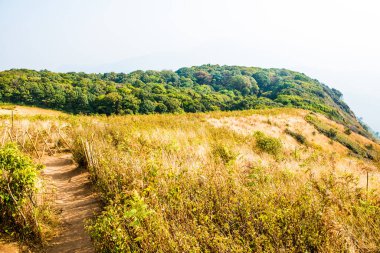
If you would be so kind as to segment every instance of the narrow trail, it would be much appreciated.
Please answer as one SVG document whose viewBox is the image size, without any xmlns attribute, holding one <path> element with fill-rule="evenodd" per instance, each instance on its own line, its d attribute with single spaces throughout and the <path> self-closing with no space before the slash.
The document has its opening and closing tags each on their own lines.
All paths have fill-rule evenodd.
<svg viewBox="0 0 380 253">
<path fill-rule="evenodd" d="M 46 249 L 46 253 L 67 252 L 86 253 L 95 251 L 89 236 L 86 232 L 84 226 L 85 220 L 91 218 L 94 214 L 100 210 L 99 204 L 99 200 L 96 195 L 92 190 L 88 172 L 84 169 L 78 168 L 72 159 L 72 154 L 61 154 L 56 156 L 46 157 L 44 160 L 45 168 L 43 174 L 46 180 L 50 180 L 49 184 L 56 188 L 56 192 L 55 207 L 60 211 L 61 223 L 59 230 L 59 234 L 54 238 Z"/>
<path fill-rule="evenodd" d="M 16 243 L 9 243 L 0 241 L 0 253 L 18 253 L 20 252 L 19 247 Z"/>
</svg>

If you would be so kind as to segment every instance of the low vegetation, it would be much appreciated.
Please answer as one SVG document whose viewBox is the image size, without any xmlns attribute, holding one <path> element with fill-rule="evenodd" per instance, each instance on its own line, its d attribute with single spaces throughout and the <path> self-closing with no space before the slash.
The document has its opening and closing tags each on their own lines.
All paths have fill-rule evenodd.
<svg viewBox="0 0 380 253">
<path fill-rule="evenodd" d="M 100 252 L 347 252 L 378 252 L 380 248 L 380 197 L 379 165 L 376 158 L 380 152 L 378 144 L 355 133 L 345 134 L 344 127 L 320 115 L 302 110 L 283 108 L 281 109 L 185 114 L 110 116 L 50 116 L 15 117 L 15 126 L 32 122 L 36 136 L 43 136 L 58 150 L 70 149 L 78 163 L 89 170 L 91 179 L 102 200 L 103 206 L 102 212 L 88 222 L 86 228 L 93 240 L 96 250 Z M 44 240 L 46 219 L 42 207 L 34 206 L 27 192 L 35 193 L 38 166 L 19 151 L 14 144 L 4 148 L 4 154 L 12 154 L 12 159 L 4 158 L 4 164 L 14 161 L 18 163 L 6 168 L 27 168 L 32 174 L 23 170 L 22 175 L 31 175 L 28 186 L 15 197 L 24 201 L 17 208 L 8 206 L 15 203 L 8 197 L 1 199 L 9 212 L 2 208 L 2 227 L 5 232 L 30 237 L 35 235 Z M 37 143 L 33 137 L 33 142 L 19 143 L 25 152 L 37 153 L 32 143 Z M 1 174 L 2 195 L 9 195 L 5 182 L 10 182 L 6 172 Z M 365 158 L 366 154 L 357 154 L 350 149 L 348 143 L 371 154 L 375 159 Z M 22 211 L 26 218 L 27 224 L 18 210 Z M 45 142 L 40 140 L 41 148 Z"/>
<path fill-rule="evenodd" d="M 307 144 L 307 140 L 306 139 L 302 134 L 292 131 L 288 129 L 287 130 L 286 128 L 285 133 L 291 136 L 298 142 L 301 144 L 305 144 L 305 145 Z"/>
<path fill-rule="evenodd" d="M 38 165 L 34 164 L 30 158 L 20 152 L 16 145 L 10 143 L 1 148 L 0 149 L 0 232 L 3 233 L 20 236 L 23 240 L 32 239 L 38 241 L 41 239 L 40 228 L 38 222 L 38 210 L 36 206 L 35 194 L 37 189 L 36 186 L 39 171 L 41 167 Z"/>
<path fill-rule="evenodd" d="M 61 144 L 63 132 L 59 134 L 59 120 L 56 116 L 52 117 L 47 114 L 28 116 L 27 114 L 29 110 L 35 112 L 44 112 L 44 110 L 35 108 L 17 107 L 11 105 L 7 105 L 6 109 L 10 108 L 18 112 L 23 111 L 22 115 L 15 114 L 12 122 L 10 114 L 1 115 L 0 124 L 1 141 L 0 142 L 0 239 L 17 240 L 24 251 L 27 248 L 33 252 L 41 252 L 43 246 L 57 233 L 56 228 L 59 222 L 58 215 L 58 210 L 53 208 L 52 201 L 54 198 L 54 191 L 52 187 L 49 188 L 48 183 L 44 181 L 41 175 L 42 165 L 44 155 L 53 155 L 55 152 L 64 151 L 64 144 Z"/>
<path fill-rule="evenodd" d="M 333 140 L 334 140 L 340 143 L 344 146 L 348 148 L 350 151 L 359 156 L 373 160 L 377 160 L 379 159 L 378 154 L 370 151 L 372 150 L 365 147 L 363 147 L 346 136 L 348 135 L 346 130 L 342 133 L 338 132 L 338 130 L 325 124 L 316 117 L 310 114 L 308 115 L 307 115 L 305 119 L 310 123 L 320 132 Z"/>
<path fill-rule="evenodd" d="M 279 155 L 282 150 L 282 145 L 281 141 L 277 138 L 267 136 L 262 132 L 258 131 L 254 133 L 254 136 L 256 140 L 256 145 L 259 150 L 276 156 Z"/>
<path fill-rule="evenodd" d="M 292 151 L 278 139 L 262 132 L 252 132 L 247 136 L 223 126 L 216 127 L 205 121 L 214 114 L 194 114 L 190 115 L 161 115 L 118 117 L 81 117 L 81 127 L 73 129 L 75 155 L 82 164 L 86 164 L 105 204 L 103 213 L 88 224 L 88 230 L 94 240 L 96 248 L 101 252 L 232 252 L 322 252 L 355 251 L 376 252 L 380 247 L 380 225 L 378 217 L 380 212 L 378 188 L 368 191 L 360 185 L 357 177 L 347 172 L 338 172 L 336 165 L 340 158 L 335 153 L 323 152 L 316 145 L 299 149 L 297 159 L 293 158 Z M 232 115 L 239 117 L 238 113 L 223 114 L 215 113 L 216 118 Z M 289 169 L 289 164 L 298 163 L 295 169 Z M 278 124 L 271 121 L 270 128 Z M 86 131 L 90 125 L 93 132 Z M 242 111 L 241 115 L 250 114 Z"/>
</svg>

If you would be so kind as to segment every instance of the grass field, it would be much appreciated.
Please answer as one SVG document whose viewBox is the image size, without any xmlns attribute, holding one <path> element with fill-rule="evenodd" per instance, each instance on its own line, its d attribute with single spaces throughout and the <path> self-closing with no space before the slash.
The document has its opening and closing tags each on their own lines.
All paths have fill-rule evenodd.
<svg viewBox="0 0 380 253">
<path fill-rule="evenodd" d="M 320 115 L 313 115 L 323 129 L 334 129 L 337 136 L 343 137 L 374 156 L 370 159 L 355 153 L 336 138 L 327 135 L 308 120 L 309 112 L 304 110 L 288 109 L 272 109 L 251 111 L 196 114 L 128 116 L 88 116 L 48 115 L 32 118 L 34 126 L 47 126 L 47 122 L 64 124 L 64 137 L 79 164 L 87 167 L 104 204 L 103 212 L 94 220 L 88 221 L 87 229 L 94 241 L 96 249 L 101 252 L 359 252 L 378 252 L 380 248 L 380 200 L 379 196 L 380 184 L 379 159 L 380 145 L 355 133 L 345 134 L 344 128 Z M 20 117 L 16 123 L 26 121 L 26 117 Z"/>
<path fill-rule="evenodd" d="M 306 121 L 307 111 L 286 109 L 198 114 L 112 117 L 82 117 L 78 126 L 73 127 L 73 138 L 75 142 L 75 152 L 78 162 L 88 166 L 93 179 L 103 198 L 105 205 L 104 211 L 96 220 L 89 223 L 88 228 L 97 248 L 104 252 L 127 252 L 132 251 L 159 252 L 297 252 L 378 251 L 380 246 L 380 225 L 378 217 L 380 213 L 378 156 L 371 160 L 352 154 L 351 150 L 320 132 L 311 124 Z M 379 145 L 352 133 L 348 138 L 361 147 L 371 144 L 375 154 L 379 153 Z M 289 130 L 304 138 L 304 145 L 290 134 Z M 314 116 L 333 127 L 334 123 L 321 116 Z"/>
</svg>

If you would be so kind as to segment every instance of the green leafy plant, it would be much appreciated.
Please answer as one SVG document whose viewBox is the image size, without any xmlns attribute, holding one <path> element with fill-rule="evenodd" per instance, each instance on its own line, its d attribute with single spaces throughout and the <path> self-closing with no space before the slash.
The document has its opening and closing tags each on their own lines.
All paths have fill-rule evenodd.
<svg viewBox="0 0 380 253">
<path fill-rule="evenodd" d="M 350 128 L 345 128 L 344 132 L 346 135 L 350 135 L 352 132 Z"/>
<path fill-rule="evenodd" d="M 291 136 L 295 139 L 298 140 L 296 141 L 302 144 L 307 144 L 307 140 L 306 139 L 302 134 L 295 132 L 292 131 L 288 129 L 287 130 L 286 128 L 285 133 Z"/>
<path fill-rule="evenodd" d="M 367 158 L 371 160 L 376 160 L 378 155 L 377 153 L 372 150 L 367 148 L 368 147 L 364 147 L 355 141 L 349 138 L 345 132 L 345 135 L 341 134 L 343 133 L 338 132 L 338 130 L 327 125 L 320 121 L 317 117 L 310 114 L 305 117 L 305 120 L 314 126 L 318 131 L 331 139 L 331 143 L 333 143 L 333 139 L 349 149 L 352 153 L 361 157 Z"/>
<path fill-rule="evenodd" d="M 216 144 L 213 149 L 213 155 L 223 161 L 223 163 L 227 164 L 232 162 L 236 159 L 237 155 L 230 150 L 227 146 L 220 144 Z"/>
<path fill-rule="evenodd" d="M 98 249 L 102 252 L 135 252 L 140 250 L 140 242 L 147 237 L 147 235 L 144 230 L 145 225 L 144 222 L 149 216 L 153 214 L 153 211 L 148 208 L 143 199 L 136 191 L 130 196 L 126 196 L 125 194 L 121 194 L 114 200 L 109 203 L 101 215 L 99 215 L 95 221 L 89 221 L 87 228 L 91 236 L 95 239 L 95 243 Z"/>
<path fill-rule="evenodd" d="M 41 167 L 33 163 L 31 159 L 25 155 L 21 153 L 15 144 L 9 143 L 0 149 L 0 212 L 2 227 L 8 230 L 17 232 L 25 236 L 34 236 L 37 240 L 40 236 L 39 233 L 39 229 L 34 216 L 34 206 L 32 200 L 36 191 L 36 184 L 38 171 Z"/>
<path fill-rule="evenodd" d="M 327 136 L 332 139 L 335 139 L 337 135 L 337 130 L 333 128 L 330 128 L 330 129 L 326 131 L 326 136 Z"/>
<path fill-rule="evenodd" d="M 277 138 L 271 137 L 264 134 L 263 132 L 258 131 L 254 133 L 254 136 L 256 140 L 256 145 L 261 151 L 274 155 L 279 155 L 282 150 L 282 145 L 281 141 Z"/>
</svg>

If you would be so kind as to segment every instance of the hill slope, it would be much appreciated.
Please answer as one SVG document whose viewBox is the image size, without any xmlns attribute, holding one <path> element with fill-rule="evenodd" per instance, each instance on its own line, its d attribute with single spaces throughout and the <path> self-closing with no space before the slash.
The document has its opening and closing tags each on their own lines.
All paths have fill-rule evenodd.
<svg viewBox="0 0 380 253">
<path fill-rule="evenodd" d="M 183 114 L 109 116 L 87 116 L 58 114 L 41 109 L 42 116 L 15 115 L 13 134 L 3 135 L 2 143 L 13 138 L 18 139 L 20 148 L 34 156 L 45 152 L 59 152 L 69 149 L 78 163 L 87 168 L 91 179 L 104 204 L 102 212 L 86 227 L 97 251 L 102 252 L 232 252 L 335 252 L 339 251 L 356 252 L 378 252 L 380 248 L 380 198 L 380 180 L 379 163 L 380 145 L 361 135 L 347 131 L 346 127 L 320 114 L 300 109 L 278 108 L 273 109 Z M 1 117 L 0 129 L 4 134 L 10 127 L 10 114 Z M 74 229 L 67 239 L 74 242 L 78 236 Z M 61 196 L 67 196 L 69 192 L 64 186 L 59 192 Z M 22 137 L 26 130 L 32 135 L 30 139 Z M 64 211 L 59 215 L 64 219 L 70 219 Z M 38 224 L 44 227 L 46 222 L 43 218 Z M 92 212 L 84 207 L 82 212 Z M 49 142 L 49 149 L 42 137 Z M 23 106 L 22 111 L 27 112 L 28 108 Z"/>
<path fill-rule="evenodd" d="M 106 205 L 103 212 L 88 228 L 98 250 L 102 252 L 261 252 L 377 252 L 380 248 L 380 204 L 379 145 L 356 133 L 345 133 L 345 127 L 319 114 L 310 114 L 310 111 L 283 108 L 235 112 L 216 112 L 201 114 L 123 116 L 103 117 L 85 117 L 79 120 L 82 125 L 73 131 L 73 139 L 85 144 L 75 146 L 76 157 L 87 166 Z M 365 150 L 372 154 L 373 160 L 365 159 L 366 153 L 354 152 L 355 148 Z M 334 130 L 335 136 L 321 129 Z"/>
<path fill-rule="evenodd" d="M 222 111 L 282 107 L 293 107 L 306 109 L 321 113 L 363 135 L 369 136 L 350 109 L 342 100 L 342 95 L 337 89 L 331 89 L 325 85 L 301 73 L 283 69 L 264 69 L 251 67 L 208 65 L 204 65 L 188 68 L 182 68 L 176 71 L 135 71 L 128 74 L 120 73 L 91 74 L 79 73 L 57 73 L 46 71 L 37 71 L 21 69 L 0 72 L 0 101 L 21 104 L 33 105 L 76 113 L 129 114 L 172 113 L 183 112 L 202 112 L 218 110 Z"/>
</svg>

